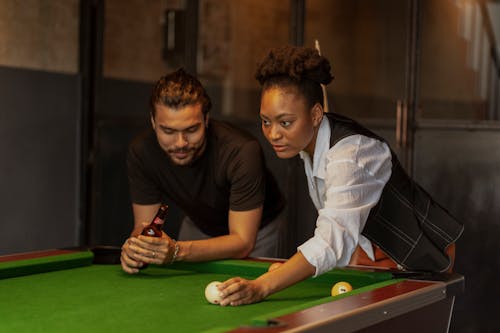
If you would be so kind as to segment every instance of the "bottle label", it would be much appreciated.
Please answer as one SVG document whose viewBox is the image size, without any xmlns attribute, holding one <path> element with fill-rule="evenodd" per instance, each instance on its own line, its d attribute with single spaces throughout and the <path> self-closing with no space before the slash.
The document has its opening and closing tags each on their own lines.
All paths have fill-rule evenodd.
<svg viewBox="0 0 500 333">
<path fill-rule="evenodd" d="M 156 217 L 153 222 L 154 224 L 161 225 L 163 224 L 163 220 L 158 217 Z"/>
</svg>

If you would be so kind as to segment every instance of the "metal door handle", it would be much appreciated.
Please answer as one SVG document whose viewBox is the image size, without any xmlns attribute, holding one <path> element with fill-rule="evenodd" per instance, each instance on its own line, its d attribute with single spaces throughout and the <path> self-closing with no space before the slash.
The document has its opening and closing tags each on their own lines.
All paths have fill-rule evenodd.
<svg viewBox="0 0 500 333">
<path fill-rule="evenodd" d="M 397 148 L 401 148 L 401 128 L 402 108 L 402 104 L 403 104 L 402 100 L 397 100 L 397 107 L 396 112 L 397 110 L 396 121 L 396 134 L 395 132 L 396 140 L 396 146 Z"/>
<path fill-rule="evenodd" d="M 402 100 L 397 100 L 397 104 L 396 127 L 396 148 L 405 148 L 407 145 L 408 113 L 408 109 L 406 101 Z"/>
</svg>

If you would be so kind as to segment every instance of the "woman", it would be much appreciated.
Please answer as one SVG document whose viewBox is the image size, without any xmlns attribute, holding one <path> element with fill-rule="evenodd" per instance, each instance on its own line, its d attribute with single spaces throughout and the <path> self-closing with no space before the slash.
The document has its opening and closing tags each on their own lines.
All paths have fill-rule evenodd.
<svg viewBox="0 0 500 333">
<path fill-rule="evenodd" d="M 312 276 L 317 276 L 335 267 L 340 267 L 350 264 L 366 264 L 426 271 L 444 271 L 452 266 L 452 258 L 444 251 L 453 252 L 453 244 L 463 231 L 463 226 L 452 217 L 409 178 L 384 140 L 348 118 L 333 113 L 324 113 L 321 83 L 325 85 L 331 82 L 330 63 L 314 49 L 289 46 L 271 50 L 258 67 L 256 77 L 262 86 L 260 114 L 263 133 L 279 158 L 290 158 L 299 154 L 303 160 L 311 199 L 318 210 L 318 216 L 314 236 L 298 247 L 298 252 L 277 269 L 271 270 L 254 280 L 248 280 L 237 277 L 227 280 L 219 286 L 222 299 L 221 306 L 247 304 L 259 301 L 271 294 Z"/>
</svg>

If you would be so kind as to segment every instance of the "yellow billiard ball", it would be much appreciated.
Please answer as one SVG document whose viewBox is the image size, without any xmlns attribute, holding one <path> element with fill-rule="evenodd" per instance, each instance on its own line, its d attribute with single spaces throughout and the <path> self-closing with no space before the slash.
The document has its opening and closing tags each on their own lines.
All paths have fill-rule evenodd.
<svg viewBox="0 0 500 333">
<path fill-rule="evenodd" d="M 351 285 L 347 282 L 342 281 L 337 283 L 332 287 L 331 291 L 331 295 L 334 296 L 348 292 L 352 290 L 353 289 Z"/>
</svg>

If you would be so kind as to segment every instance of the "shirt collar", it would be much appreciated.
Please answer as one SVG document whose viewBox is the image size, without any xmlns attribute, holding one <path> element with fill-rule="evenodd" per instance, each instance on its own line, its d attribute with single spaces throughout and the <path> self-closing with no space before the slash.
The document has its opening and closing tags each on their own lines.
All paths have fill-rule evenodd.
<svg viewBox="0 0 500 333">
<path fill-rule="evenodd" d="M 323 116 L 317 135 L 314 153 L 312 169 L 312 176 L 322 179 L 325 179 L 326 175 L 326 155 L 330 148 L 330 139 L 331 131 L 327 117 Z M 310 161 L 310 157 L 305 151 L 301 151 L 299 154 L 301 158 L 305 161 Z"/>
</svg>

